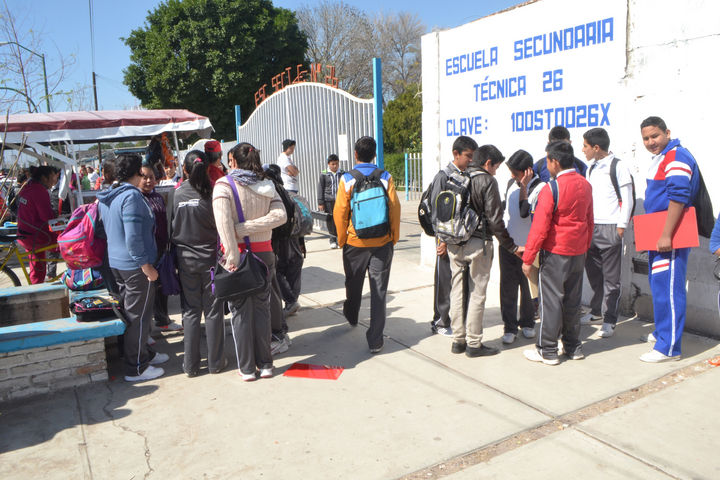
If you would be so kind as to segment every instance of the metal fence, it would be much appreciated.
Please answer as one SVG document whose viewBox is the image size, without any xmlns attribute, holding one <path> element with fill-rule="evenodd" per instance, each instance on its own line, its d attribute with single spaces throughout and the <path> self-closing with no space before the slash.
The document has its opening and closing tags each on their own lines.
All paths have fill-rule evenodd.
<svg viewBox="0 0 720 480">
<path fill-rule="evenodd" d="M 404 187 L 406 200 L 419 200 L 422 195 L 422 157 L 420 153 L 405 153 L 405 182 Z"/>
<path fill-rule="evenodd" d="M 329 154 L 334 153 L 340 156 L 342 168 L 347 170 L 355 166 L 352 154 L 354 142 L 363 135 L 373 135 L 374 119 L 372 99 L 360 99 L 338 89 L 319 83 L 302 83 L 289 86 L 267 98 L 239 129 L 238 137 L 240 141 L 247 141 L 260 149 L 263 163 L 275 163 L 282 149 L 281 144 L 284 139 L 294 139 L 297 143 L 293 157 L 299 169 L 299 193 L 307 198 L 311 204 L 315 203 L 316 190 L 320 172 L 327 167 L 326 159 Z"/>
</svg>

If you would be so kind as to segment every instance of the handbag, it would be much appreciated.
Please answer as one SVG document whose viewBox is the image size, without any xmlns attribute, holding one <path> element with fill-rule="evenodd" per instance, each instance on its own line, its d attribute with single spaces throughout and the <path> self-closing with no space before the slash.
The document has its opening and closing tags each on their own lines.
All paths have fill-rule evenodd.
<svg viewBox="0 0 720 480">
<path fill-rule="evenodd" d="M 236 271 L 230 271 L 224 268 L 220 261 L 221 255 L 218 240 L 218 259 L 214 268 L 211 268 L 212 292 L 219 300 L 231 300 L 252 295 L 267 288 L 269 272 L 266 264 L 251 251 L 251 244 L 248 236 L 244 236 L 245 252 L 241 253 L 241 258 Z M 245 219 L 235 183 L 231 176 L 227 174 L 227 178 L 232 190 L 238 215 L 239 222 L 244 223 Z"/>
<path fill-rule="evenodd" d="M 175 256 L 174 247 L 165 251 L 158 262 L 157 267 L 161 291 L 163 295 L 168 296 L 177 295 L 181 293 L 181 288 L 175 264 Z"/>
</svg>

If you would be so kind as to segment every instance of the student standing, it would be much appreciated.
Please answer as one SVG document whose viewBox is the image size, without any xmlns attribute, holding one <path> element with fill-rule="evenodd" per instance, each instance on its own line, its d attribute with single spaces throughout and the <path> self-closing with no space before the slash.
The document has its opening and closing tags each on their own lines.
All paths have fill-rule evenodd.
<svg viewBox="0 0 720 480">
<path fill-rule="evenodd" d="M 558 125 L 549 130 L 548 141 L 548 145 L 554 142 L 559 141 L 565 142 L 571 145 L 570 133 L 568 129 L 562 125 Z M 534 171 L 540 178 L 542 182 L 549 182 L 551 175 L 547 166 L 547 155 L 536 162 L 533 167 Z M 588 166 L 579 159 L 574 157 L 573 160 L 573 168 L 584 177 Z"/>
<path fill-rule="evenodd" d="M 522 272 L 522 260 L 505 249 L 500 249 L 499 254 L 500 276 L 500 292 L 501 314 L 504 325 L 503 343 L 510 344 L 515 341 L 520 327 L 524 338 L 535 338 L 535 305 L 528 280 Z M 504 219 L 509 233 L 515 243 L 520 246 L 525 246 L 532 221 L 531 212 L 543 184 L 538 175 L 534 175 L 532 156 L 524 150 L 518 150 L 506 161 L 512 177 L 508 186 L 504 202 Z M 518 321 L 518 290 L 520 294 L 520 317 Z"/>
<path fill-rule="evenodd" d="M 669 129 L 660 117 L 652 116 L 645 119 L 640 126 L 644 146 L 653 156 L 647 175 L 647 185 L 645 193 L 644 208 L 647 213 L 667 211 L 667 216 L 662 233 L 657 242 L 657 249 L 649 251 L 649 281 L 652 295 L 655 326 L 652 336 L 656 341 L 653 350 L 644 354 L 639 359 L 645 362 L 655 363 L 681 359 L 681 342 L 686 316 L 686 277 L 689 248 L 672 249 L 672 235 L 680 220 L 684 208 L 691 206 L 699 190 L 700 178 L 697 163 L 688 150 L 682 147 L 678 139 L 671 140 Z"/>
<path fill-rule="evenodd" d="M 222 302 L 213 295 L 210 269 L 214 266 L 217 255 L 217 236 L 212 205 L 212 184 L 208 175 L 209 161 L 202 151 L 194 150 L 186 155 L 183 165 L 183 171 L 188 180 L 178 187 L 173 197 L 172 218 L 172 241 L 176 246 L 178 273 L 183 295 L 184 307 L 182 313 L 182 319 L 184 330 L 184 347 L 183 370 L 189 378 L 198 375 L 200 363 L 201 319 L 205 315 L 205 331 L 208 355 L 208 369 L 211 374 L 220 373 L 228 363 L 223 353 L 225 332 Z"/>
<path fill-rule="evenodd" d="M 499 189 L 494 176 L 504 159 L 500 151 L 493 145 L 485 145 L 476 149 L 467 170 L 470 179 L 470 205 L 480 219 L 477 229 L 466 243 L 447 245 L 452 275 L 450 314 L 453 333 L 452 353 L 460 354 L 464 352 L 468 357 L 490 356 L 499 353 L 498 349 L 482 344 L 484 309 L 494 250 L 492 236 L 497 237 L 500 246 L 515 254 L 523 252 L 513 241 L 505 227 Z M 462 274 L 465 269 L 468 273 L 468 284 L 469 298 L 466 316 L 463 318 L 463 295 Z"/>
<path fill-rule="evenodd" d="M 222 163 L 222 148 L 220 142 L 211 139 L 204 143 L 204 148 L 205 154 L 209 163 L 208 170 L 208 175 L 212 186 L 214 187 L 216 181 L 226 175 L 227 170 Z"/>
<path fill-rule="evenodd" d="M 565 353 L 570 359 L 577 360 L 584 358 L 579 337 L 580 328 L 579 317 L 585 256 L 592 240 L 593 224 L 593 211 L 591 186 L 586 179 L 574 170 L 573 150 L 569 142 L 552 142 L 547 148 L 547 168 L 554 179 L 544 187 L 540 193 L 523 258 L 523 273 L 529 275 L 536 256 L 542 249 L 539 274 L 540 300 L 540 329 L 535 348 L 523 351 L 524 356 L 531 361 L 552 365 L 558 365 L 558 339 L 561 334 Z"/>
<path fill-rule="evenodd" d="M 331 249 L 338 249 L 337 238 L 337 234 L 333 217 L 333 211 L 340 178 L 345 172 L 339 169 L 339 157 L 335 154 L 330 154 L 327 159 L 327 169 L 321 172 L 318 184 L 317 194 L 318 210 L 323 211 L 327 213 L 327 226 L 330 237 L 330 245 Z"/>
<path fill-rule="evenodd" d="M 618 317 L 621 283 L 621 272 L 623 237 L 631 216 L 634 201 L 632 197 L 632 177 L 626 164 L 609 152 L 610 140 L 607 131 L 601 128 L 593 128 L 584 133 L 583 152 L 590 165 L 585 175 L 592 187 L 594 216 L 594 225 L 593 240 L 587 255 L 585 267 L 593 294 L 591 301 L 591 310 L 581 318 L 581 325 L 585 325 L 597 320 L 603 320 L 600 337 L 611 337 L 614 333 Z M 614 186 L 616 181 L 620 196 L 620 200 Z"/>
<path fill-rule="evenodd" d="M 436 234 L 436 260 L 434 276 L 434 314 L 430 329 L 435 333 L 448 337 L 452 337 L 450 310 L 451 306 L 451 288 L 452 276 L 449 257 L 447 250 L 447 243 Z M 435 202 L 439 194 L 447 188 L 448 179 L 455 174 L 467 177 L 466 170 L 478 145 L 472 138 L 465 136 L 460 136 L 455 139 L 452 148 L 453 160 L 433 178 L 430 189 L 431 215 L 435 226 L 437 222 L 437 212 L 435 208 Z M 464 319 L 467 313 L 467 304 L 469 300 L 468 283 L 468 273 L 465 269 L 462 280 L 463 284 L 462 300 L 463 304 L 462 314 Z"/>
<path fill-rule="evenodd" d="M 383 347 L 383 333 L 386 317 L 386 298 L 393 253 L 393 247 L 400 238 L 400 204 L 391 175 L 386 171 L 375 172 L 378 168 L 373 162 L 376 156 L 377 145 L 373 138 L 365 136 L 357 140 L 354 147 L 355 168 L 341 177 L 334 212 L 334 219 L 338 236 L 338 245 L 343 248 L 343 262 L 345 274 L 346 299 L 343 306 L 343 314 L 351 326 L 357 326 L 364 281 L 366 272 L 369 276 L 371 296 L 371 310 L 370 327 L 366 334 L 367 342 L 371 353 L 379 353 Z M 378 237 L 360 238 L 351 218 L 351 200 L 354 188 L 359 179 L 366 181 L 366 177 L 377 174 L 386 193 L 387 212 L 373 212 L 382 217 L 386 215 L 383 229 L 387 232 Z"/>
<path fill-rule="evenodd" d="M 276 162 L 281 170 L 281 175 L 284 187 L 288 192 L 298 193 L 299 188 L 298 183 L 298 179 L 299 171 L 292 157 L 296 147 L 296 141 L 291 139 L 287 139 L 282 142 L 282 148 L 283 150 L 278 157 Z"/>
</svg>

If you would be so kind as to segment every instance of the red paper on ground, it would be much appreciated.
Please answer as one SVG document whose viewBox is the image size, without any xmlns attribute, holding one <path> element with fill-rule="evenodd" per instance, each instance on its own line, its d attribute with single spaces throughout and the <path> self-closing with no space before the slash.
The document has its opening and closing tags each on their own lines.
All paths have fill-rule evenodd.
<svg viewBox="0 0 720 480">
<path fill-rule="evenodd" d="M 657 250 L 657 242 L 661 235 L 664 228 L 667 215 L 667 210 L 655 213 L 633 216 L 636 250 L 638 251 Z M 672 238 L 672 248 L 687 248 L 699 246 L 699 241 L 696 214 L 694 207 L 685 208 Z"/>
<path fill-rule="evenodd" d="M 335 380 L 340 376 L 344 369 L 342 367 L 322 365 L 315 365 L 303 363 L 294 363 L 282 376 L 305 378 Z"/>
</svg>

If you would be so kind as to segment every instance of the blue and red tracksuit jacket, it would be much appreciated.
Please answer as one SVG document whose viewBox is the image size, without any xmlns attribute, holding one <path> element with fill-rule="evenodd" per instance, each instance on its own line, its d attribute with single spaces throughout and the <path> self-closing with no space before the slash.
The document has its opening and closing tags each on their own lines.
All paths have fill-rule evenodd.
<svg viewBox="0 0 720 480">
<path fill-rule="evenodd" d="M 681 146 L 679 138 L 670 141 L 664 150 L 658 155 L 654 157 L 647 174 L 647 185 L 645 193 L 644 207 L 647 214 L 667 210 L 671 200 L 684 204 L 686 207 L 691 205 L 699 190 L 699 173 L 697 163 L 688 150 Z"/>
</svg>

